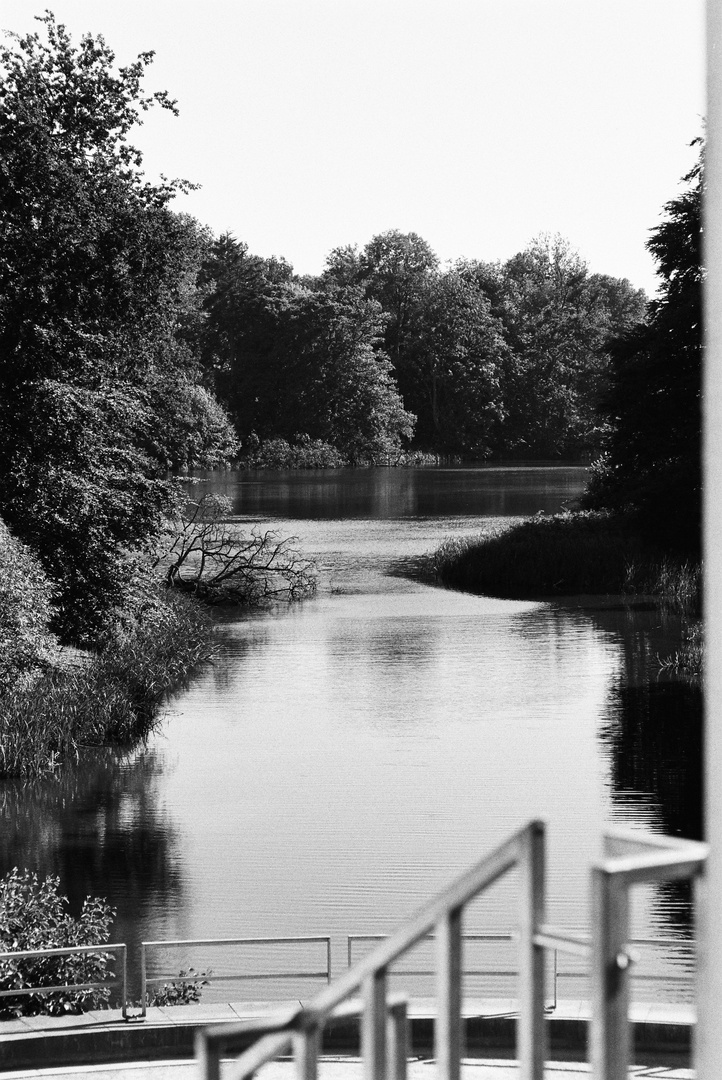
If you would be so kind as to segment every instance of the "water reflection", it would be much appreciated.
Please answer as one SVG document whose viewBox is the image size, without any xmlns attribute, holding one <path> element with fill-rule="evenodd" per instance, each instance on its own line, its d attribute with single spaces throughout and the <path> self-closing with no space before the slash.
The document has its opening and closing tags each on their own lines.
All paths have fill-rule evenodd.
<svg viewBox="0 0 722 1080">
<path fill-rule="evenodd" d="M 584 467 L 459 466 L 407 469 L 389 468 L 289 471 L 245 471 L 222 474 L 198 474 L 202 491 L 204 479 L 214 491 L 227 495 L 232 501 L 234 513 L 253 518 L 275 517 L 317 520 L 366 518 L 380 520 L 420 517 L 446 517 L 451 515 L 510 516 L 558 512 L 560 505 L 572 503 L 580 495 L 585 483 L 587 471 Z"/>
<path fill-rule="evenodd" d="M 0 814 L 3 826 L 0 836 L 0 874 L 16 866 L 36 871 L 42 877 L 51 874 L 60 878 L 60 891 L 68 897 L 73 915 L 79 915 L 85 895 L 102 895 L 118 911 L 111 936 L 129 944 L 131 953 L 136 953 L 140 941 L 157 931 L 167 936 L 177 925 L 177 915 L 183 904 L 183 873 L 178 851 L 179 837 L 161 798 L 162 775 L 170 765 L 156 750 L 142 748 L 129 756 L 110 750 L 87 752 L 81 766 L 67 766 L 56 779 L 29 784 L 5 781 L 0 787 Z"/>
</svg>

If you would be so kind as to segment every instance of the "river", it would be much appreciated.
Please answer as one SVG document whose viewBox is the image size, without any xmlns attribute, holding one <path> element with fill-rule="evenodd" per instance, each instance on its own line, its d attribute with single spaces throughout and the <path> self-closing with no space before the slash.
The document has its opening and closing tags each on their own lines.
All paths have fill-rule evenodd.
<svg viewBox="0 0 722 1080">
<path fill-rule="evenodd" d="M 345 967 L 348 935 L 383 935 L 429 896 L 531 817 L 544 816 L 549 824 L 549 919 L 571 930 L 587 930 L 587 868 L 606 823 L 699 836 L 700 710 L 698 692 L 659 674 L 657 659 L 678 645 L 679 621 L 651 605 L 585 598 L 561 602 L 505 601 L 456 593 L 417 580 L 419 562 L 447 536 L 477 533 L 498 519 L 556 510 L 572 502 L 585 485 L 583 468 L 456 467 L 417 469 L 366 469 L 300 473 L 224 473 L 202 478 L 197 490 L 227 494 L 237 520 L 294 536 L 319 566 L 319 589 L 314 598 L 257 612 L 219 614 L 222 656 L 170 702 L 159 730 L 134 753 L 100 752 L 39 785 L 3 784 L 0 793 L 4 827 L 0 844 L 0 871 L 16 864 L 59 875 L 76 911 L 85 893 L 105 895 L 118 910 L 113 939 L 128 941 L 135 961 L 141 939 L 329 935 L 334 975 Z M 322 945 L 186 950 L 160 957 L 174 970 L 189 964 L 215 972 L 208 995 L 217 999 L 303 996 L 319 985 L 318 979 L 250 979 L 241 984 L 223 982 L 226 975 L 317 969 L 325 963 Z M 644 972 L 666 976 L 688 971 L 689 898 L 683 887 L 640 888 L 633 907 L 634 934 L 679 942 L 644 953 Z M 510 878 L 472 906 L 464 927 L 470 933 L 508 932 L 514 924 L 514 881 Z M 499 942 L 469 946 L 473 967 L 513 968 L 513 945 Z M 687 996 L 679 986 L 640 980 L 634 992 L 639 999 Z M 498 975 L 468 983 L 470 991 L 494 997 L 511 993 L 509 980 Z M 586 996 L 569 963 L 560 996 Z M 354 958 L 368 945 L 354 942 Z M 420 977 L 411 991 L 426 992 Z"/>
</svg>

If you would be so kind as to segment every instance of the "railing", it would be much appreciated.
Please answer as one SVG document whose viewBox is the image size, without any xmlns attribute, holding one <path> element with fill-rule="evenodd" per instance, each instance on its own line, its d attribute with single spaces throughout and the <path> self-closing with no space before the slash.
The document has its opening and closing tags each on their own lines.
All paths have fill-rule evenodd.
<svg viewBox="0 0 722 1080">
<path fill-rule="evenodd" d="M 74 992 L 91 989 L 107 989 L 117 986 L 121 986 L 122 1017 L 127 1020 L 127 947 L 123 943 L 109 944 L 1 952 L 0 961 L 48 957 L 56 957 L 76 955 L 100 955 L 108 953 L 121 954 L 121 978 L 101 981 L 93 981 L 81 983 L 74 982 L 55 985 L 30 986 L 0 991 L 0 998 L 55 993 L 66 991 Z"/>
<path fill-rule="evenodd" d="M 561 980 L 570 979 L 578 980 L 590 978 L 589 972 L 560 968 L 560 956 L 570 953 L 588 959 L 592 936 L 586 934 L 575 937 L 564 931 L 568 946 L 562 952 L 557 948 L 549 949 L 551 956 L 551 977 L 546 1010 L 552 1013 L 557 1007 L 560 999 L 559 986 Z M 632 969 L 631 976 L 637 983 L 656 983 L 671 984 L 693 990 L 695 979 L 693 972 L 683 974 L 659 973 L 638 970 L 639 960 Z M 694 959 L 694 942 L 688 939 L 638 937 L 629 939 L 628 944 L 634 948 L 686 948 L 686 952 L 678 957 L 688 962 Z M 519 968 L 487 967 L 476 967 L 464 965 L 463 976 L 487 979 L 516 979 L 519 975 Z M 486 944 L 513 943 L 517 940 L 517 935 L 510 931 L 475 933 L 464 933 L 462 937 L 464 944 L 477 942 Z M 354 947 L 358 943 L 383 941 L 386 936 L 379 934 L 354 934 L 347 936 L 346 958 L 348 967 L 352 968 Z M 428 978 L 434 974 L 433 970 L 418 968 L 394 968 L 394 977 Z M 573 941 L 579 942 L 578 950 L 570 948 Z M 431 942 L 435 940 L 433 935 L 428 935 L 424 940 Z"/>
<path fill-rule="evenodd" d="M 141 943 L 141 1017 L 145 1017 L 147 1009 L 147 988 L 149 984 L 178 980 L 178 973 L 170 972 L 152 976 L 148 976 L 148 950 L 156 948 L 169 949 L 187 949 L 224 946 L 228 947 L 285 944 L 320 944 L 324 946 L 325 954 L 325 969 L 315 970 L 267 972 L 213 976 L 213 982 L 230 981 L 276 979 L 297 979 L 324 978 L 328 984 L 331 980 L 331 938 L 327 936 L 289 936 L 285 937 L 191 939 L 164 941 L 145 941 Z"/>
<path fill-rule="evenodd" d="M 461 997 L 463 932 L 462 917 L 465 906 L 513 867 L 520 869 L 518 1021 L 517 1044 L 521 1080 L 543 1080 L 546 1040 L 544 997 L 544 956 L 547 949 L 589 957 L 592 962 L 593 1008 L 591 1041 L 593 1073 L 597 1080 L 627 1080 L 629 1056 L 628 1012 L 630 965 L 636 960 L 628 939 L 628 890 L 635 883 L 695 877 L 702 872 L 707 853 L 706 844 L 647 837 L 618 829 L 606 836 L 606 858 L 592 866 L 592 939 L 567 934 L 545 923 L 545 870 L 544 823 L 535 820 L 486 857 L 341 976 L 307 1006 L 247 1022 L 206 1028 L 196 1035 L 196 1057 L 204 1080 L 219 1080 L 221 1055 L 231 1053 L 240 1040 L 258 1039 L 238 1057 L 228 1076 L 236 1080 L 248 1080 L 260 1066 L 292 1048 L 299 1080 L 316 1080 L 323 1027 L 351 1014 L 360 1016 L 366 1080 L 406 1080 L 406 1055 L 398 1049 L 406 1044 L 404 1003 L 390 1003 L 387 992 L 389 969 L 398 959 L 433 932 L 436 950 L 436 995 L 435 1048 L 438 1080 L 459 1080 L 462 1045 Z M 361 990 L 361 1005 L 348 1006 L 348 999 Z"/>
</svg>

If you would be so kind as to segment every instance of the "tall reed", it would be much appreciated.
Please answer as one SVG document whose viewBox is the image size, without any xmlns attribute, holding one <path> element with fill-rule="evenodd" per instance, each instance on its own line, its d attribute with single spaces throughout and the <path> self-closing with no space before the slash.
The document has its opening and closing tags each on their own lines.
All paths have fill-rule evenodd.
<svg viewBox="0 0 722 1080">
<path fill-rule="evenodd" d="M 127 745 L 148 734 L 157 720 L 159 709 L 167 694 L 180 686 L 197 666 L 213 657 L 212 623 L 195 602 L 184 596 L 167 594 L 132 623 L 110 636 L 99 653 L 88 656 L 84 663 L 47 670 L 31 684 L 7 690 L 0 700 L 0 776 L 36 776 L 53 769 L 68 759 L 76 759 L 82 747 L 112 744 Z"/>
</svg>

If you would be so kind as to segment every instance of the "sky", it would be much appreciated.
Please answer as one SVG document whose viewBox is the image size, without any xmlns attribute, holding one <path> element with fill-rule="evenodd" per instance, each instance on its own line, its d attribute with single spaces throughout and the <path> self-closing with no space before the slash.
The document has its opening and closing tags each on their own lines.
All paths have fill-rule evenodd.
<svg viewBox="0 0 722 1080">
<path fill-rule="evenodd" d="M 182 177 L 201 186 L 173 204 L 219 233 L 229 230 L 255 254 L 285 256 L 299 274 L 319 273 L 333 247 L 365 243 L 379 233 L 393 228 L 422 235 L 443 262 L 460 258 L 508 259 L 541 232 L 561 233 L 587 262 L 591 271 L 623 277 L 652 294 L 656 287 L 654 263 L 644 243 L 697 156 L 689 144 L 702 130 L 704 110 L 704 6 L 702 0 L 203 0 L 1 0 L 0 29 L 24 33 L 37 26 L 32 19 L 48 5 L 74 38 L 100 32 L 123 64 L 149 48 L 157 53 L 146 80 L 148 90 L 167 90 L 178 102 L 180 117 L 156 109 L 131 139 L 144 153 L 147 178 Z"/>
</svg>

